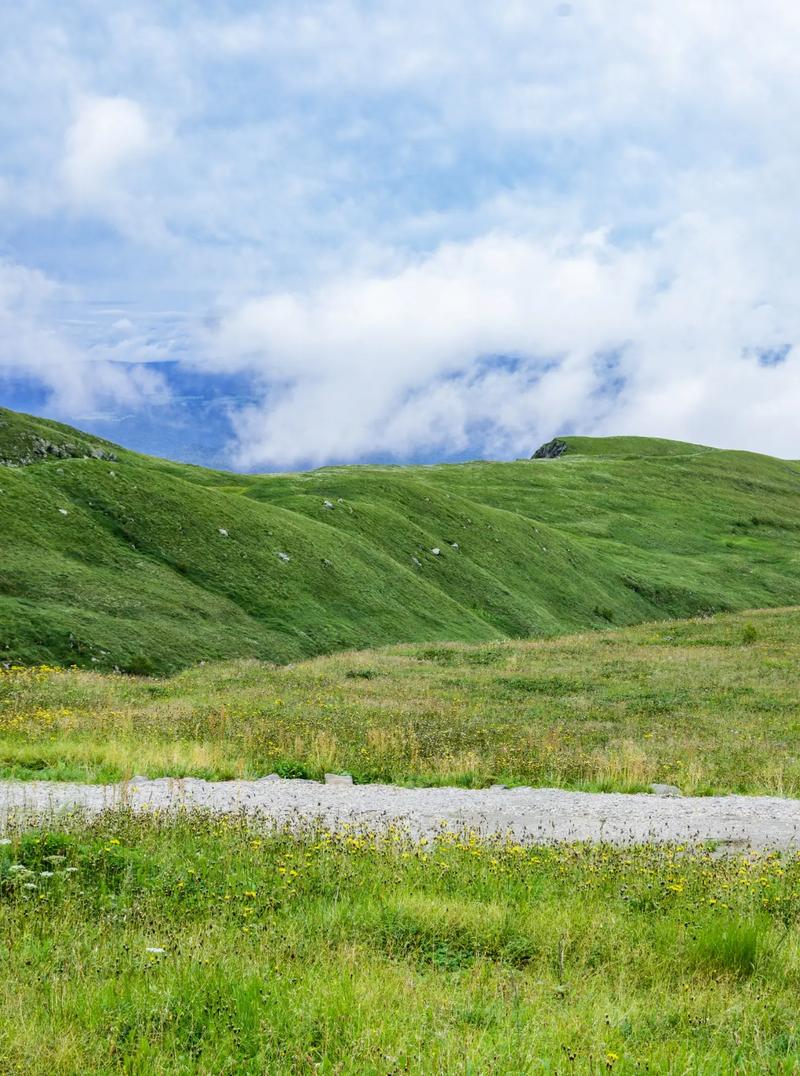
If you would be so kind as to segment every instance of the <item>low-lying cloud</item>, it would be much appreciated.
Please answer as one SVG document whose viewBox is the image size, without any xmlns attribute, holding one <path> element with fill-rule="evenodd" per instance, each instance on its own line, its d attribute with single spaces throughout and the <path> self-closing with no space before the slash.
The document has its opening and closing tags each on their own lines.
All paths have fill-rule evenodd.
<svg viewBox="0 0 800 1076">
<path fill-rule="evenodd" d="M 380 456 L 403 458 L 422 452 L 435 456 L 461 454 L 469 449 L 500 456 L 527 454 L 538 440 L 563 431 L 660 435 L 800 455 L 792 415 L 800 390 L 800 366 L 784 338 L 793 339 L 800 328 L 792 301 L 778 309 L 762 301 L 768 283 L 747 252 L 730 245 L 730 229 L 693 217 L 654 239 L 620 248 L 600 233 L 573 242 L 536 240 L 496 234 L 462 244 L 448 244 L 392 274 L 338 279 L 309 293 L 284 293 L 246 302 L 227 315 L 206 345 L 208 369 L 246 371 L 266 387 L 261 406 L 249 406 L 234 416 L 238 434 L 237 463 L 244 468 L 279 467 Z M 780 354 L 782 361 L 764 366 L 758 348 Z M 710 263 L 717 267 L 712 283 L 707 274 Z"/>
</svg>

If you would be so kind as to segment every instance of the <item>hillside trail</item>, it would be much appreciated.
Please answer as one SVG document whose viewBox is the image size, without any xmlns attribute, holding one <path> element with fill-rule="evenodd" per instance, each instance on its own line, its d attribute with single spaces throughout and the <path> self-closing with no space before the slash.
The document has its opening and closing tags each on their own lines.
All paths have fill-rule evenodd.
<svg viewBox="0 0 800 1076">
<path fill-rule="evenodd" d="M 193 778 L 134 779 L 117 785 L 91 785 L 42 781 L 0 781 L 0 829 L 20 823 L 54 824 L 62 814 L 76 811 L 90 815 L 121 807 L 150 812 L 199 811 L 247 816 L 264 824 L 293 828 L 315 825 L 334 830 L 349 826 L 375 832 L 400 823 L 412 837 L 433 837 L 444 829 L 456 831 L 472 830 L 485 837 L 508 836 L 523 844 L 578 841 L 636 844 L 645 842 L 694 844 L 711 842 L 723 851 L 757 848 L 800 849 L 800 800 L 766 797 L 671 797 L 645 794 L 591 793 L 542 788 L 493 788 L 478 790 L 445 787 L 411 788 L 373 784 L 326 784 L 272 775 L 261 779 L 208 782 Z"/>
</svg>

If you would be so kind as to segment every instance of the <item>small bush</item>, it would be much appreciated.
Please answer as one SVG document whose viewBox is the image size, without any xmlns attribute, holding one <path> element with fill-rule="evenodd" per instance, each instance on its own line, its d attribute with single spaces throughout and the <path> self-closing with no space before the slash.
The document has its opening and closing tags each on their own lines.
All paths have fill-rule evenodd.
<svg viewBox="0 0 800 1076">
<path fill-rule="evenodd" d="M 610 623 L 614 621 L 614 611 L 610 608 L 597 605 L 593 608 L 592 612 L 595 617 L 602 619 Z"/>
<path fill-rule="evenodd" d="M 142 676 L 154 676 L 158 674 L 159 670 L 153 660 L 147 654 L 141 653 L 131 657 L 123 667 L 123 671 L 133 675 Z"/>
<path fill-rule="evenodd" d="M 742 634 L 742 643 L 745 645 L 751 645 L 758 639 L 758 633 L 756 628 L 752 623 L 748 622 L 744 626 Z"/>
</svg>

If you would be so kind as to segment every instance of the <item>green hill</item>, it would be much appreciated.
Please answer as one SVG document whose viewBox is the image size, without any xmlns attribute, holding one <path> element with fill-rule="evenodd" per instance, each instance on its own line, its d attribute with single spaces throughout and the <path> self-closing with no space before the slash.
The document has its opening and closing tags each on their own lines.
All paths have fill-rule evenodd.
<svg viewBox="0 0 800 1076">
<path fill-rule="evenodd" d="M 280 662 L 343 648 L 374 646 L 396 641 L 481 640 L 550 635 L 574 629 L 725 610 L 800 603 L 800 465 L 759 455 L 641 438 L 563 438 L 567 450 L 557 459 L 415 467 L 366 466 L 327 468 L 304 474 L 244 476 L 146 458 L 61 425 L 0 409 L 0 660 L 86 665 L 158 673 L 204 660 L 248 655 Z"/>
</svg>

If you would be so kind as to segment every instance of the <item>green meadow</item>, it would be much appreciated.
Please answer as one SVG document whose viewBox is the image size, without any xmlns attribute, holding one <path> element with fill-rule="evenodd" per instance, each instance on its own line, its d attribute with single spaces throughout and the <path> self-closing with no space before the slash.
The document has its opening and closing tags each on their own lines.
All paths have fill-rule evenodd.
<svg viewBox="0 0 800 1076">
<path fill-rule="evenodd" d="M 293 475 L 237 476 L 142 457 L 57 424 L 0 410 L 0 622 L 0 778 L 108 782 L 158 776 L 322 778 L 326 771 L 349 772 L 357 782 L 481 787 L 497 783 L 630 792 L 669 782 L 686 793 L 800 795 L 800 465 L 762 456 L 638 438 L 570 439 L 561 459 L 421 467 L 343 467 Z M 0 1072 L 27 1074 L 420 1073 L 797 1073 L 800 1069 L 800 856 L 789 852 L 725 853 L 712 846 L 527 846 L 444 830 L 434 839 L 413 841 L 401 829 L 280 832 L 251 818 L 119 809 L 97 817 L 0 818 Z"/>
<path fill-rule="evenodd" d="M 450 833 L 426 844 L 411 844 L 401 833 L 267 834 L 240 819 L 136 817 L 121 811 L 88 823 L 76 818 L 35 832 L 10 829 L 0 849 L 0 1068 L 5 1073 L 337 1073 L 703 1073 L 796 1073 L 800 1060 L 796 999 L 800 985 L 800 857 L 752 854 L 720 859 L 709 849 L 562 846 L 533 848 Z"/>
<path fill-rule="evenodd" d="M 800 609 L 785 609 L 670 621 L 533 642 L 501 641 L 489 644 L 413 644 L 328 656 L 286 666 L 272 666 L 251 660 L 198 666 L 162 679 L 36 666 L 0 669 L 0 777 L 117 781 L 137 776 L 257 777 L 276 772 L 284 776 L 321 778 L 327 770 L 350 772 L 356 781 L 484 786 L 495 782 L 637 792 L 653 782 L 675 783 L 687 794 L 732 793 L 798 795 L 800 788 Z"/>
</svg>

